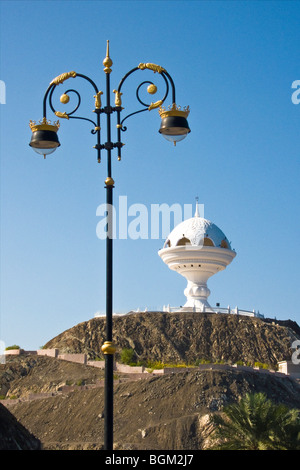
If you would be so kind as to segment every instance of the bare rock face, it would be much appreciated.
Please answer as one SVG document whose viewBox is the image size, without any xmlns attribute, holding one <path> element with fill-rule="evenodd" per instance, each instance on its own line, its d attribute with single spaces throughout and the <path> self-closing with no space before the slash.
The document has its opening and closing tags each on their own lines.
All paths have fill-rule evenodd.
<svg viewBox="0 0 300 470">
<path fill-rule="evenodd" d="M 211 446 L 211 433 L 210 414 L 221 411 L 224 405 L 237 401 L 248 392 L 263 392 L 270 400 L 300 409 L 300 384 L 288 377 L 277 377 L 272 374 L 261 373 L 253 371 L 240 371 L 233 368 L 229 370 L 202 370 L 184 371 L 159 377 L 152 376 L 148 378 L 116 384 L 114 388 L 114 449 L 130 450 L 155 449 L 191 450 L 206 449 Z M 44 450 L 75 450 L 102 449 L 104 437 L 104 422 L 103 418 L 104 400 L 104 392 L 103 387 L 66 393 L 49 398 L 22 402 L 10 406 L 11 413 L 41 441 Z"/>
<path fill-rule="evenodd" d="M 40 450 L 41 446 L 40 441 L 35 437 L 21 424 L 17 420 L 1 403 L 0 406 L 0 450 Z"/>
<path fill-rule="evenodd" d="M 113 324 L 113 339 L 117 349 L 116 360 L 123 348 L 133 348 L 139 361 L 161 361 L 166 363 L 175 362 L 193 363 L 198 360 L 205 359 L 214 362 L 222 360 L 228 362 L 242 361 L 246 363 L 263 362 L 271 365 L 291 357 L 291 345 L 294 340 L 300 338 L 300 330 L 297 324 L 290 321 L 278 322 L 236 315 L 201 313 L 178 313 L 147 312 L 143 313 L 132 313 L 122 316 L 115 316 Z M 60 352 L 87 353 L 92 358 L 101 356 L 101 346 L 105 340 L 105 318 L 95 318 L 79 324 L 55 337 L 44 346 L 48 348 L 58 348 Z"/>
</svg>

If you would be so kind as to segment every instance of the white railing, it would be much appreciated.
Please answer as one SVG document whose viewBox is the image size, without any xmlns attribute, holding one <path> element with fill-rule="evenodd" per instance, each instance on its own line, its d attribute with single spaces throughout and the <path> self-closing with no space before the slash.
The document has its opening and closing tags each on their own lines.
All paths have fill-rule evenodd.
<svg viewBox="0 0 300 470">
<path fill-rule="evenodd" d="M 233 308 L 227 307 L 207 307 L 202 309 L 195 307 L 183 308 L 185 307 L 172 307 L 169 305 L 163 307 L 163 312 L 168 312 L 168 313 L 184 311 L 194 312 L 201 313 L 222 313 L 229 314 L 242 315 L 251 317 L 264 318 L 264 315 L 259 313 L 259 311 L 252 310 L 252 311 L 241 309 L 237 307 Z M 159 312 L 162 310 L 159 308 L 152 308 L 146 307 L 143 309 L 138 308 L 127 313 L 114 313 L 113 316 L 119 316 L 128 315 L 134 313 L 142 313 L 154 311 Z M 105 314 L 96 313 L 93 317 L 105 317 Z"/>
<path fill-rule="evenodd" d="M 264 315 L 260 314 L 259 311 L 252 310 L 252 311 L 241 309 L 237 307 L 233 308 L 233 309 L 228 306 L 227 308 L 221 307 L 206 307 L 204 305 L 202 309 L 195 307 L 190 308 L 178 307 L 172 307 L 169 305 L 163 307 L 163 311 L 165 312 L 169 312 L 188 311 L 206 313 L 204 312 L 219 313 L 234 314 L 239 315 L 243 315 L 253 317 L 264 318 Z"/>
</svg>

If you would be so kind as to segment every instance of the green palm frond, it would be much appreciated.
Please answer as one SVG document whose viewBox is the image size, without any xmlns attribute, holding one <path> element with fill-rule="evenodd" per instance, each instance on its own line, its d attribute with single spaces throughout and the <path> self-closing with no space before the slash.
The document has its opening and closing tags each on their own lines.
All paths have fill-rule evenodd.
<svg viewBox="0 0 300 470">
<path fill-rule="evenodd" d="M 253 394 L 248 394 L 237 403 L 232 404 L 225 407 L 222 414 L 214 414 L 211 422 L 215 425 L 214 438 L 222 444 L 215 445 L 213 449 L 242 450 L 300 450 L 300 419 L 299 410 L 294 409 L 290 409 L 284 405 L 276 405 L 262 393 L 255 393 Z"/>
</svg>

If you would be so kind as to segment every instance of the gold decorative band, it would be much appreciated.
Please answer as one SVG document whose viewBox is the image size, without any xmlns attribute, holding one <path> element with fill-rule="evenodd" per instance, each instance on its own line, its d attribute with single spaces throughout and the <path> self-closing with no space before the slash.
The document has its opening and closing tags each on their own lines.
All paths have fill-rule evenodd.
<svg viewBox="0 0 300 470">
<path fill-rule="evenodd" d="M 69 119 L 69 117 L 67 113 L 65 112 L 56 111 L 55 114 L 57 117 L 62 118 Z"/>
<path fill-rule="evenodd" d="M 151 103 L 148 109 L 149 111 L 156 108 L 160 107 L 163 102 L 164 101 L 160 100 L 154 103 Z"/>
<path fill-rule="evenodd" d="M 105 355 L 109 354 L 111 355 L 115 354 L 116 350 L 116 349 L 111 341 L 104 341 L 106 342 L 102 345 L 101 349 L 104 354 Z"/>
<path fill-rule="evenodd" d="M 139 69 L 143 70 L 147 69 L 151 70 L 155 73 L 157 72 L 161 74 L 162 72 L 166 72 L 166 70 L 162 67 L 158 65 L 151 63 L 140 63 L 138 66 Z"/>
<path fill-rule="evenodd" d="M 77 74 L 76 73 L 75 71 L 70 71 L 72 72 L 63 73 L 55 78 L 50 82 L 50 85 L 54 85 L 53 84 L 57 85 L 62 83 L 67 79 L 71 77 L 75 78 Z"/>
</svg>

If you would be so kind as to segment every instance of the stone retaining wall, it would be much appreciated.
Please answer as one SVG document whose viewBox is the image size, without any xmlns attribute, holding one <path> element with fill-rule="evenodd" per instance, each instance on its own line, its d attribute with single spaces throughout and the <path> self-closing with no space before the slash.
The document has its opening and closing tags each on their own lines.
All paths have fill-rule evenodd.
<svg viewBox="0 0 300 470">
<path fill-rule="evenodd" d="M 276 376 L 283 377 L 289 376 L 297 378 L 300 374 L 294 370 L 290 372 L 285 372 L 285 368 L 281 367 L 281 372 L 277 372 L 273 370 L 263 369 L 256 367 L 241 366 L 236 364 L 231 365 L 225 364 L 208 364 L 204 363 L 196 367 L 176 367 L 172 368 L 168 367 L 161 369 L 155 369 L 150 373 L 157 374 L 167 374 L 195 370 L 222 370 L 226 369 L 228 370 L 234 368 L 243 371 L 255 371 L 262 373 L 272 374 Z M 69 353 L 63 354 L 59 354 L 59 349 L 42 349 L 35 351 L 25 351 L 21 349 L 17 349 L 15 350 L 9 350 L 5 351 L 5 355 L 32 354 L 42 355 L 57 358 L 63 360 L 82 364 L 103 369 L 105 368 L 105 361 L 87 361 L 87 354 L 73 354 Z M 131 366 L 115 362 L 114 368 L 117 372 L 129 374 L 148 374 L 149 369 L 143 366 Z M 296 369 L 300 368 L 298 365 Z M 281 364 L 286 361 L 282 361 Z"/>
<path fill-rule="evenodd" d="M 43 355 L 53 357 L 57 357 L 59 352 L 59 350 L 57 349 L 39 349 L 41 350 L 37 350 L 37 355 Z"/>
</svg>

